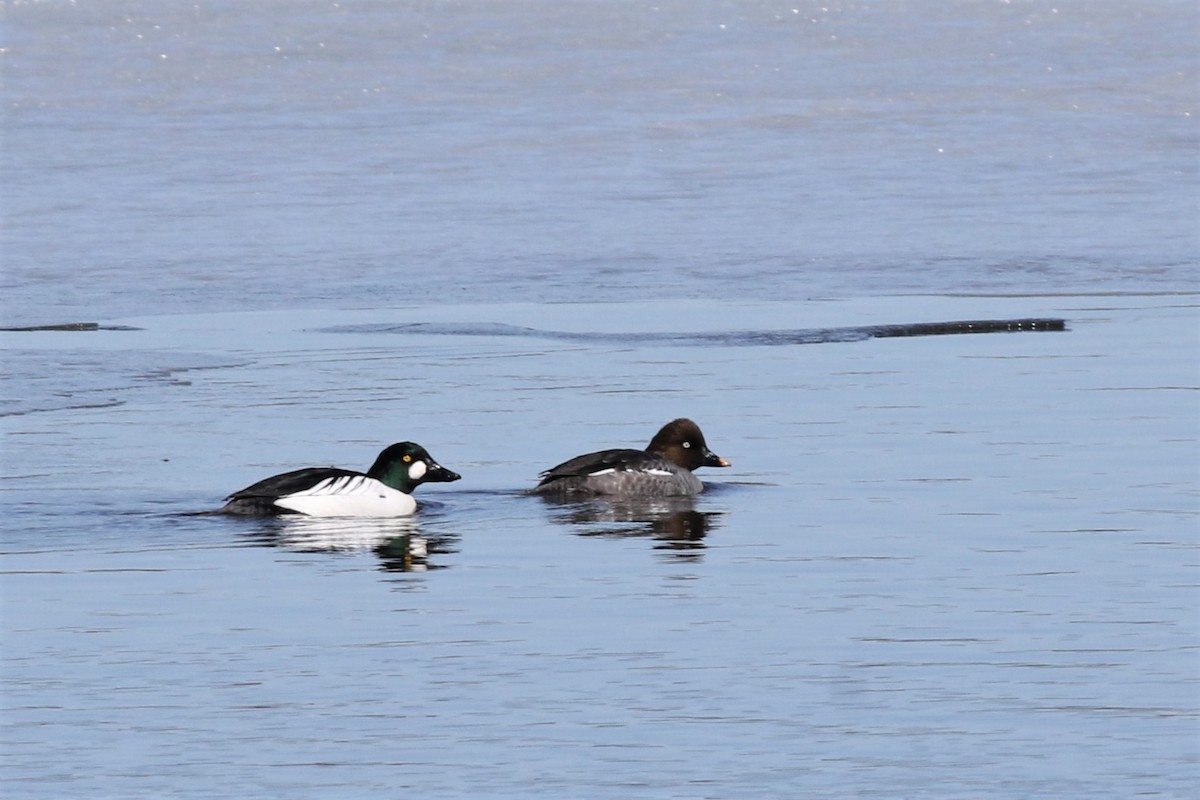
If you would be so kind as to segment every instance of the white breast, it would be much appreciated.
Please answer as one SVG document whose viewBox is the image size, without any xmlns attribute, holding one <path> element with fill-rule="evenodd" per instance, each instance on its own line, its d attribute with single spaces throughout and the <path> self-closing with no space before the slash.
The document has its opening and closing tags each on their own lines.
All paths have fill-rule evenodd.
<svg viewBox="0 0 1200 800">
<path fill-rule="evenodd" d="M 416 510 L 416 503 L 411 496 L 365 476 L 344 476 L 324 480 L 304 491 L 278 498 L 274 502 L 279 507 L 311 516 L 326 517 L 390 517 L 411 515 Z"/>
</svg>

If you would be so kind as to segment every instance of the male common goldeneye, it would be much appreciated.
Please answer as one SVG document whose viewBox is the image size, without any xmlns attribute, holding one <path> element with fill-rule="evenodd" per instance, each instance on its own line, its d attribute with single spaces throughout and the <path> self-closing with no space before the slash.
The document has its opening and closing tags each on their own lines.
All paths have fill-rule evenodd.
<svg viewBox="0 0 1200 800">
<path fill-rule="evenodd" d="M 265 516 L 295 513 L 311 516 L 391 517 L 411 515 L 417 504 L 410 494 L 415 487 L 425 482 L 449 482 L 459 480 L 461 476 L 437 463 L 423 447 L 410 441 L 391 445 L 382 451 L 366 474 L 333 467 L 305 468 L 269 477 L 230 495 L 227 504 L 218 511 L 231 514 Z"/>
<path fill-rule="evenodd" d="M 730 463 L 710 451 L 698 426 L 691 419 L 680 418 L 668 423 L 655 435 L 645 450 L 627 449 L 611 449 L 578 456 L 541 473 L 539 483 L 531 493 L 552 496 L 575 496 L 616 495 L 630 497 L 674 496 L 693 496 L 703 491 L 703 483 L 691 472 L 700 466 L 729 467 Z"/>
</svg>

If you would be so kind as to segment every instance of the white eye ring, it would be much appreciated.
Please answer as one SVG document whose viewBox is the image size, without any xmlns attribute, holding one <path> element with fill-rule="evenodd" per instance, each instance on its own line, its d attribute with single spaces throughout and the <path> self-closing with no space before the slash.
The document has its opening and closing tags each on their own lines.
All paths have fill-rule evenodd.
<svg viewBox="0 0 1200 800">
<path fill-rule="evenodd" d="M 691 447 L 691 443 L 686 441 L 682 443 L 682 447 L 686 449 Z"/>
</svg>

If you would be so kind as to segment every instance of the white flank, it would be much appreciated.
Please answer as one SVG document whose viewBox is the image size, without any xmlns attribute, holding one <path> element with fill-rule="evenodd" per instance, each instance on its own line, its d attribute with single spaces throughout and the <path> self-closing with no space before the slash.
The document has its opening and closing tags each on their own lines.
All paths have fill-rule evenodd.
<svg viewBox="0 0 1200 800">
<path fill-rule="evenodd" d="M 408 470 L 409 478 L 414 481 L 418 481 L 423 478 L 427 471 L 427 466 L 425 462 L 418 460 L 411 465 Z"/>
<path fill-rule="evenodd" d="M 276 499 L 274 505 L 311 516 L 324 517 L 391 517 L 412 515 L 416 508 L 416 501 L 410 496 L 365 476 L 345 476 L 323 480 L 307 490 Z"/>
<path fill-rule="evenodd" d="M 672 476 L 676 474 L 668 470 L 650 468 L 645 470 L 646 474 L 652 475 L 663 476 Z"/>
<path fill-rule="evenodd" d="M 607 468 L 595 472 L 589 473 L 589 477 L 596 477 L 611 474 L 616 472 L 615 468 Z"/>
</svg>

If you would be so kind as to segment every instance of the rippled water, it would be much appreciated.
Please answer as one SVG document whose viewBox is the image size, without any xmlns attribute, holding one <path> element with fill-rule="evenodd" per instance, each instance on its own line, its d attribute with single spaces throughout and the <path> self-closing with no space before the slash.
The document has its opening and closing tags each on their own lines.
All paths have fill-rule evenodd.
<svg viewBox="0 0 1200 800">
<path fill-rule="evenodd" d="M 47 409 L 8 417 L 5 568 L 7 778 L 27 795 L 344 796 L 414 789 L 433 794 L 773 796 L 796 789 L 819 796 L 1153 794 L 1186 797 L 1195 776 L 1196 302 L 1176 298 L 922 299 L 925 311 L 1065 316 L 1070 331 L 949 336 L 783 346 L 639 345 L 394 331 L 397 320 L 602 328 L 613 307 L 474 306 L 416 311 L 172 316 L 126 320 L 139 331 L 17 334 L 27 357 L 68 370 L 89 404 L 44 397 Z M 367 464 L 383 440 L 416 437 L 464 480 L 419 490 L 425 504 L 417 520 L 280 522 L 188 516 L 259 476 L 303 463 Z M 674 413 L 696 416 L 732 470 L 708 470 L 709 492 L 684 505 L 554 505 L 518 492 L 557 459 L 595 446 L 638 444 Z M 655 321 L 723 316 L 733 331 L 833 318 L 873 323 L 911 311 L 896 299 L 825 304 L 680 304 Z M 78 369 L 116 348 L 124 384 Z"/>
<path fill-rule="evenodd" d="M 0 329 L 94 321 L 96 330 L 1 330 L 3 703 L 0 777 L 8 797 L 628 797 L 1191 797 L 1198 782 L 1197 564 L 1200 308 L 1197 299 L 1195 9 L 1189 4 L 890 4 L 292 3 L 284 15 L 251 5 L 80 4 L 15 1 L 5 9 L 4 269 Z M 198 515 L 254 479 L 307 464 L 365 468 L 386 442 L 416 439 L 464 480 L 419 489 L 420 515 L 403 521 L 251 520 Z M 709 489 L 691 502 L 556 504 L 522 494 L 541 469 L 588 449 L 643 445 L 664 421 L 691 415 L 732 469 L 701 471 Z M 890 325 L 1060 318 L 1066 330 L 878 338 Z"/>
</svg>

